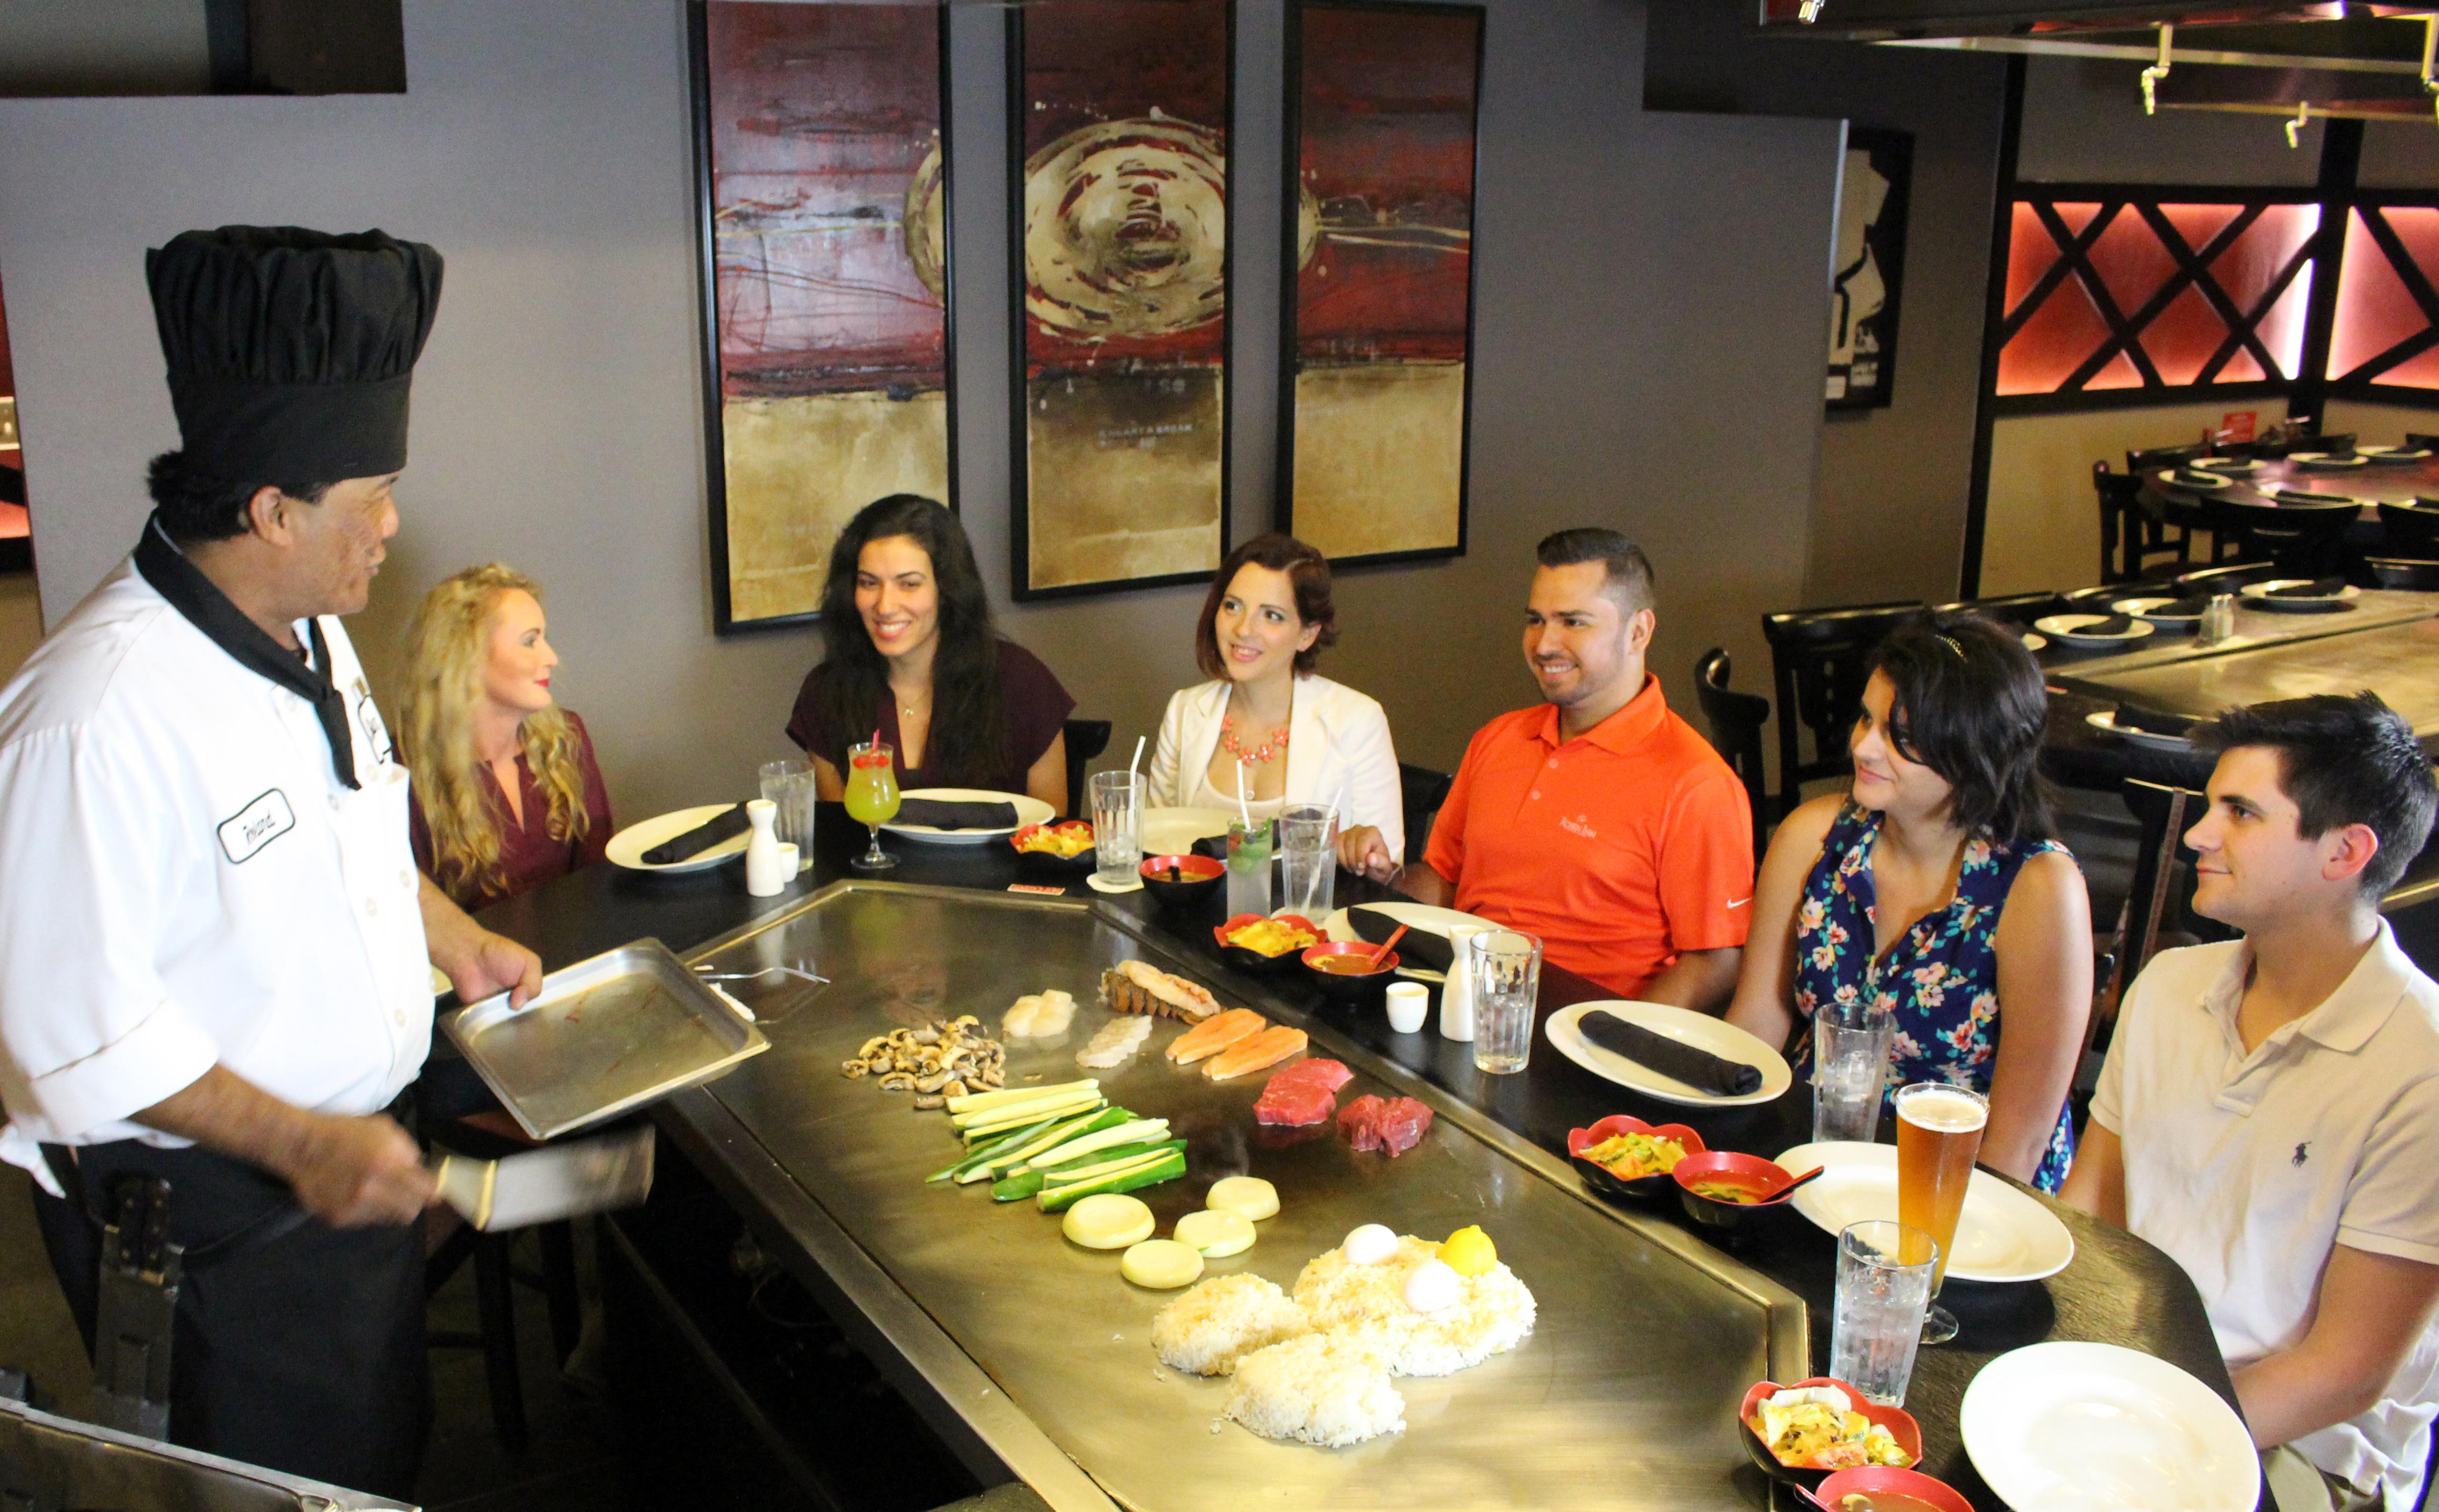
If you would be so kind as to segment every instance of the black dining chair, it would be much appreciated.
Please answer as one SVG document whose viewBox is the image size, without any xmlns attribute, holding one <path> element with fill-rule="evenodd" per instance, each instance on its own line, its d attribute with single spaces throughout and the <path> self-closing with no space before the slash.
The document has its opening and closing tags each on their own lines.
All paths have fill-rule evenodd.
<svg viewBox="0 0 2439 1512">
<path fill-rule="evenodd" d="M 2204 449 L 2197 442 L 2175 446 L 2127 450 L 2127 474 L 2138 478 L 2149 471 L 2163 468 L 2179 467 L 2196 461 L 2205 454 Z"/>
<path fill-rule="evenodd" d="M 2317 577 L 2344 571 L 2347 534 L 2360 519 L 2360 506 L 2350 499 L 2337 503 L 2267 503 L 2230 499 L 2207 500 L 2202 508 L 2215 537 L 2223 529 L 2235 535 L 2244 543 L 2238 560 L 2270 561 L 2289 576 Z"/>
<path fill-rule="evenodd" d="M 2439 593 L 2439 560 L 2413 560 L 2384 558 L 2365 559 L 2361 586 L 2409 592 Z"/>
<path fill-rule="evenodd" d="M 2298 453 L 2318 453 L 2342 455 L 2354 452 L 2358 436 L 2357 433 L 2341 433 L 2319 434 L 2315 433 L 2290 436 L 2277 441 L 2256 443 L 2259 455 L 2271 458 L 2284 458 Z"/>
<path fill-rule="evenodd" d="M 2410 450 L 2427 450 L 2439 451 L 2439 436 L 2428 433 L 2416 433 L 2409 431 L 2404 434 L 2403 445 Z"/>
<path fill-rule="evenodd" d="M 2140 503 L 2144 473 L 2137 471 L 2121 474 L 2110 471 L 2106 461 L 2094 461 L 2092 472 L 2101 527 L 2101 579 L 2105 582 L 2136 582 L 2152 573 L 2150 557 L 2173 553 L 2174 564 L 2181 568 L 2190 563 L 2190 522 L 2176 520 L 2145 510 Z"/>
<path fill-rule="evenodd" d="M 1933 614 L 1975 614 L 1999 623 L 2028 630 L 2036 620 L 2066 610 L 2066 599 L 2055 592 L 2041 591 L 1957 601 L 1933 606 Z M 2111 584 L 2111 593 L 2123 591 Z"/>
<path fill-rule="evenodd" d="M 2377 505 L 2382 532 L 2382 555 L 2393 558 L 2439 559 L 2439 505 L 2382 501 Z"/>
<path fill-rule="evenodd" d="M 2234 593 L 2252 584 L 2288 575 L 2273 563 L 2252 562 L 2202 569 L 2181 575 L 2171 581 L 2170 588 L 2181 596 L 2206 596 Z"/>
<path fill-rule="evenodd" d="M 1858 712 L 1871 655 L 1890 630 L 1928 613 L 1928 605 L 1914 601 L 1779 612 L 1763 615 L 1762 628 L 1772 652 L 1778 731 L 1780 788 L 1774 814 L 1782 817 L 1801 803 L 1804 781 L 1844 774 L 1852 770 L 1846 740 Z M 1808 759 L 1801 752 L 1800 732 L 1810 732 L 1812 752 Z"/>
<path fill-rule="evenodd" d="M 1453 774 L 1400 761 L 1401 810 L 1406 838 L 1402 863 L 1409 864 L 1421 863 L 1427 850 L 1431 827 L 1452 785 Z"/>
<path fill-rule="evenodd" d="M 1064 721 L 1066 776 L 1068 799 L 1066 813 L 1089 818 L 1091 806 L 1085 792 L 1085 771 L 1087 763 L 1106 751 L 1113 730 L 1113 722 L 1105 720 L 1071 719 Z"/>
<path fill-rule="evenodd" d="M 1710 731 L 1712 743 L 1742 783 L 1748 795 L 1756 860 L 1766 846 L 1768 787 L 1763 759 L 1762 729 L 1771 708 L 1767 697 L 1729 689 L 1733 660 L 1723 648 L 1715 648 L 1702 656 L 1697 666 L 1697 696 Z"/>
<path fill-rule="evenodd" d="M 2191 911 L 2194 853 L 2181 837 L 2202 815 L 2207 799 L 2202 792 L 2129 777 L 2122 787 L 2123 797 L 2140 830 L 2126 910 L 2113 952 L 2114 974 L 2107 999 L 2113 1005 L 2157 951 L 2167 946 L 2234 938 L 2233 929 Z"/>
</svg>

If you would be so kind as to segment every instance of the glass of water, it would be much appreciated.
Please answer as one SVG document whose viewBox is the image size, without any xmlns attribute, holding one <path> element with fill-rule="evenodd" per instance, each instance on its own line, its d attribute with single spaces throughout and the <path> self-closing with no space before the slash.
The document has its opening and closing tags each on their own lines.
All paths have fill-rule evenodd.
<svg viewBox="0 0 2439 1512">
<path fill-rule="evenodd" d="M 1089 781 L 1096 854 L 1095 878 L 1104 885 L 1121 889 L 1138 883 L 1135 874 L 1140 856 L 1139 839 L 1145 780 L 1137 772 L 1111 771 L 1093 774 Z"/>
<path fill-rule="evenodd" d="M 1813 1141 L 1874 1141 L 1882 1103 L 1882 1088 L 1896 1032 L 1895 1014 L 1871 1005 L 1828 1004 L 1819 1008 L 1813 1020 Z"/>
<path fill-rule="evenodd" d="M 1835 1283 L 1829 1376 L 1853 1385 L 1875 1404 L 1903 1406 L 1932 1294 L 1936 1251 L 1929 1236 L 1893 1220 L 1874 1219 L 1848 1225 L 1840 1236 Z M 1910 1254 L 1925 1256 L 1909 1264 L 1905 1257 Z"/>
<path fill-rule="evenodd" d="M 1338 827 L 1335 808 L 1316 805 L 1288 807 L 1279 817 L 1278 829 L 1283 861 L 1282 897 L 1278 901 L 1279 911 L 1297 914 L 1318 924 L 1332 911 Z"/>
<path fill-rule="evenodd" d="M 1477 1070 L 1491 1074 L 1516 1074 L 1527 1068 L 1535 1030 L 1539 975 L 1543 943 L 1536 936 L 1504 929 L 1482 929 L 1466 942 L 1472 977 L 1474 1031 L 1473 1057 Z"/>
<path fill-rule="evenodd" d="M 792 844 L 798 846 L 800 871 L 810 866 L 813 854 L 813 830 L 817 792 L 815 774 L 809 761 L 803 758 L 785 758 L 762 764 L 758 770 L 759 794 L 775 805 L 774 834 L 780 844 Z"/>
</svg>

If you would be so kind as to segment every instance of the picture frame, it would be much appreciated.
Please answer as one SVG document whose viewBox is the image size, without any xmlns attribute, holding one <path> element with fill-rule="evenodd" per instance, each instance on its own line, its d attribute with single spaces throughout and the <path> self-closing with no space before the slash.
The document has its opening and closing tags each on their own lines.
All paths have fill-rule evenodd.
<svg viewBox="0 0 2439 1512">
<path fill-rule="evenodd" d="M 1228 547 L 1232 397 L 1226 301 L 1236 240 L 1227 208 L 1226 157 L 1234 113 L 1235 0 L 1045 0 L 1007 11 L 1011 350 L 1011 594 L 1019 601 L 1205 581 Z"/>
<path fill-rule="evenodd" d="M 720 634 L 816 622 L 830 546 L 855 510 L 892 492 L 922 493 L 956 509 L 954 316 L 949 226 L 951 116 L 945 4 L 765 4 L 743 0 L 688 0 L 714 630 Z"/>
<path fill-rule="evenodd" d="M 1288 12 L 1285 154 L 1284 249 L 1276 510 L 1279 525 L 1344 567 L 1463 556 L 1469 532 L 1480 106 L 1487 8 L 1389 0 L 1296 0 Z"/>
<path fill-rule="evenodd" d="M 1914 139 L 1907 132 L 1850 126 L 1847 131 L 1833 236 L 1831 314 L 1825 403 L 1831 413 L 1886 407 L 1893 401 Z"/>
</svg>

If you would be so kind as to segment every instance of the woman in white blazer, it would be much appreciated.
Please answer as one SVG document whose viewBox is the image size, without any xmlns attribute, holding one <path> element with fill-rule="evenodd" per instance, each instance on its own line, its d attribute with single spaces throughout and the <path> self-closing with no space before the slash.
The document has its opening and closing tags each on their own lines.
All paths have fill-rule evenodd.
<svg viewBox="0 0 2439 1512">
<path fill-rule="evenodd" d="M 1213 680 L 1180 691 L 1169 700 L 1151 766 L 1148 802 L 1154 807 L 1237 808 L 1238 770 L 1255 815 L 1271 816 L 1291 804 L 1334 804 L 1342 829 L 1366 825 L 1380 828 L 1392 854 L 1403 855 L 1402 796 L 1398 763 L 1385 713 L 1376 700 L 1313 673 L 1318 652 L 1337 639 L 1326 559 L 1305 543 L 1273 532 L 1247 542 L 1222 561 L 1195 629 L 1198 664 Z"/>
</svg>

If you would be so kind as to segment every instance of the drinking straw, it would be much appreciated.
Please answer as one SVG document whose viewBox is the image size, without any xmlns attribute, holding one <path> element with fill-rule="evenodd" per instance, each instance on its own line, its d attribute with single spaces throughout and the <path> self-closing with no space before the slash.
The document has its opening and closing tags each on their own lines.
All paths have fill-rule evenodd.
<svg viewBox="0 0 2439 1512">
<path fill-rule="evenodd" d="M 1138 770 L 1145 744 L 1145 737 L 1139 736 L 1130 765 L 1129 771 L 1130 777 L 1134 775 Z"/>
<path fill-rule="evenodd" d="M 1239 756 L 1236 761 L 1236 773 L 1237 794 L 1245 830 L 1250 834 L 1254 827 L 1246 793 L 1244 765 L 1243 759 Z"/>
</svg>

